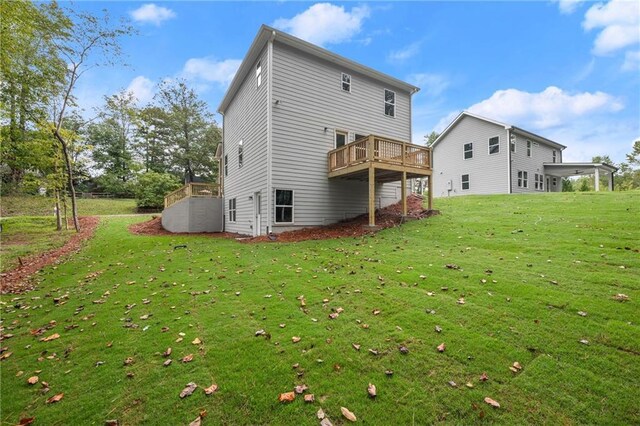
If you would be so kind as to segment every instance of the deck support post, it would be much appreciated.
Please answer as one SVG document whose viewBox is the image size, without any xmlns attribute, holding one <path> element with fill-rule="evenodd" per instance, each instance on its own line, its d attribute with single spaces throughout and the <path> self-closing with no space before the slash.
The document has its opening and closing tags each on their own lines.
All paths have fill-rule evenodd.
<svg viewBox="0 0 640 426">
<path fill-rule="evenodd" d="M 428 210 L 432 210 L 433 208 L 433 175 L 429 175 L 428 178 Z"/>
<path fill-rule="evenodd" d="M 407 207 L 406 180 L 406 171 L 402 171 L 401 186 L 402 208 L 402 214 L 403 216 L 407 216 Z"/>
<path fill-rule="evenodd" d="M 594 185 L 596 193 L 597 192 L 599 192 L 599 179 L 600 177 L 599 170 L 596 166 L 595 171 L 595 180 Z"/>
<path fill-rule="evenodd" d="M 369 183 L 369 226 L 374 228 L 375 224 L 375 169 L 373 164 L 370 164 L 368 173 L 369 173 L 368 179 Z"/>
<path fill-rule="evenodd" d="M 614 172 L 610 172 L 608 178 L 608 187 L 609 191 L 613 191 L 614 189 Z"/>
</svg>

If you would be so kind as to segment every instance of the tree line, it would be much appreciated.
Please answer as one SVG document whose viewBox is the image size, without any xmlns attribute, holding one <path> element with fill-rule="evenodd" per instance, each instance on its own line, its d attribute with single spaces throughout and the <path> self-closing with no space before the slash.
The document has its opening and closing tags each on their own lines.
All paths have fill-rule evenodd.
<svg viewBox="0 0 640 426">
<path fill-rule="evenodd" d="M 88 70 L 98 67 L 126 67 L 120 44 L 122 39 L 136 35 L 136 31 L 124 20 L 114 22 L 106 11 L 97 15 L 62 7 L 55 2 L 35 3 L 27 0 L 0 3 L 2 42 L 0 46 L 0 156 L 0 174 L 2 195 L 13 192 L 30 193 L 45 192 L 53 197 L 57 213 L 61 211 L 60 202 L 70 201 L 74 227 L 78 230 L 76 191 L 104 192 L 117 196 L 138 195 L 140 200 L 154 199 L 143 192 L 152 186 L 159 192 L 168 191 L 199 178 L 208 181 L 216 181 L 217 163 L 214 157 L 216 148 L 221 139 L 221 131 L 205 103 L 183 79 L 166 79 L 157 88 L 153 101 L 141 107 L 133 94 L 124 90 L 105 97 L 102 105 L 95 111 L 82 111 L 77 99 L 78 84 Z M 58 228 L 61 229 L 61 219 L 58 213 Z"/>
</svg>

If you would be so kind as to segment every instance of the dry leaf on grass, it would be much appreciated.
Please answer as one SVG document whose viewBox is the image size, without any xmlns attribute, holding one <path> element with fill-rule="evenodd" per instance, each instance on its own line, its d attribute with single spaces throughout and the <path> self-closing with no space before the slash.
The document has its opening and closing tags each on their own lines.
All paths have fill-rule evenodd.
<svg viewBox="0 0 640 426">
<path fill-rule="evenodd" d="M 321 408 L 317 411 L 316 415 L 319 420 L 321 420 L 325 418 L 325 414 L 323 410 Z"/>
<path fill-rule="evenodd" d="M 314 394 L 308 394 L 304 395 L 304 401 L 307 403 L 313 403 L 315 401 L 315 397 Z"/>
<path fill-rule="evenodd" d="M 197 338 L 195 338 L 192 342 L 192 344 L 196 345 L 200 345 L 202 343 L 201 339 Z"/>
<path fill-rule="evenodd" d="M 375 385 L 369 382 L 367 390 L 368 394 L 371 398 L 375 398 L 377 395 L 377 390 Z"/>
<path fill-rule="evenodd" d="M 39 382 L 39 377 L 37 376 L 33 376 L 29 378 L 28 378 L 27 382 L 29 383 L 27 384 L 33 385 Z"/>
<path fill-rule="evenodd" d="M 184 363 L 187 363 L 192 361 L 194 356 L 192 355 L 194 354 L 189 354 L 187 355 L 180 360 Z"/>
<path fill-rule="evenodd" d="M 446 347 L 445 343 L 441 343 L 441 344 L 437 346 L 437 350 L 440 352 L 444 352 L 446 348 Z"/>
<path fill-rule="evenodd" d="M 43 338 L 40 339 L 40 341 L 46 342 L 54 340 L 60 338 L 60 335 L 57 333 L 55 333 L 47 337 Z"/>
<path fill-rule="evenodd" d="M 361 345 L 354 343 L 352 343 L 352 347 L 356 350 L 359 351 L 361 347 Z"/>
<path fill-rule="evenodd" d="M 305 384 L 301 385 L 299 385 L 295 386 L 294 390 L 296 394 L 301 394 L 305 392 L 308 388 L 309 387 Z"/>
<path fill-rule="evenodd" d="M 164 361 L 163 366 L 167 367 L 168 366 L 172 363 L 172 360 L 170 359 L 166 359 L 168 360 Z"/>
<path fill-rule="evenodd" d="M 4 360 L 10 357 L 13 353 L 11 352 L 5 352 L 0 355 L 0 360 Z"/>
<path fill-rule="evenodd" d="M 295 400 L 295 393 L 293 392 L 288 392 L 284 393 L 281 393 L 278 398 L 279 402 L 291 402 Z"/>
<path fill-rule="evenodd" d="M 500 408 L 500 404 L 496 401 L 489 397 L 485 397 L 484 400 L 484 402 L 490 405 L 495 408 Z"/>
<path fill-rule="evenodd" d="M 483 372 L 481 376 L 480 377 L 480 381 L 482 381 L 483 382 L 488 380 L 488 376 L 487 376 L 486 372 Z"/>
<path fill-rule="evenodd" d="M 164 353 L 163 352 L 163 357 L 167 357 L 171 355 L 172 351 L 172 349 L 170 346 L 169 349 L 168 347 Z"/>
<path fill-rule="evenodd" d="M 134 363 L 134 359 L 132 357 L 128 357 L 124 360 L 123 364 L 126 366 L 130 365 Z"/>
<path fill-rule="evenodd" d="M 206 388 L 204 388 L 204 391 L 206 395 L 210 395 L 218 391 L 218 385 L 216 384 L 212 384 L 212 385 Z"/>
<path fill-rule="evenodd" d="M 327 418 L 326 417 L 322 419 L 320 423 L 320 426 L 333 426 L 332 422 Z"/>
<path fill-rule="evenodd" d="M 48 404 L 52 403 L 56 403 L 60 401 L 63 398 L 64 394 L 65 393 L 60 393 L 53 396 L 46 400 L 47 405 Z"/>
<path fill-rule="evenodd" d="M 301 337 L 295 336 L 293 336 L 291 340 L 292 340 L 293 343 L 297 343 L 301 341 Z"/>
<path fill-rule="evenodd" d="M 373 315 L 378 315 L 382 312 L 378 309 L 374 309 L 372 312 Z"/>
<path fill-rule="evenodd" d="M 30 417 L 26 418 L 21 418 L 18 425 L 21 426 L 25 426 L 30 425 L 35 421 L 35 417 Z"/>
<path fill-rule="evenodd" d="M 355 422 L 357 419 L 354 413 L 350 411 L 346 408 L 345 407 L 341 407 L 341 411 L 343 416 L 348 420 L 352 422 Z"/>
<path fill-rule="evenodd" d="M 184 397 L 189 396 L 197 389 L 197 385 L 193 382 L 189 382 L 183 390 L 179 393 L 180 398 L 186 398 Z"/>
<path fill-rule="evenodd" d="M 191 422 L 190 422 L 189 426 L 201 426 L 202 418 L 203 417 L 199 416 L 198 417 Z"/>
</svg>

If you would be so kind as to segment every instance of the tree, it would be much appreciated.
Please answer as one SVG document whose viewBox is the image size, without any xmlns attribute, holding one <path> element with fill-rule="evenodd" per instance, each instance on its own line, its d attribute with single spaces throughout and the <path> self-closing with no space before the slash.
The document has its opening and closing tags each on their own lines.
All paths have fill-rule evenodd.
<svg viewBox="0 0 640 426">
<path fill-rule="evenodd" d="M 141 208 L 162 208 L 164 205 L 164 197 L 169 193 L 182 186 L 175 176 L 167 173 L 146 172 L 138 177 L 137 184 L 135 189 L 137 206 Z"/>
<path fill-rule="evenodd" d="M 573 192 L 575 191 L 572 180 L 568 178 L 563 178 L 562 181 L 562 192 Z"/>
<path fill-rule="evenodd" d="M 143 170 L 147 172 L 151 171 L 159 173 L 165 173 L 171 171 L 171 159 L 169 153 L 169 148 L 170 130 L 167 124 L 167 115 L 164 110 L 156 106 L 151 105 L 144 108 L 139 111 L 139 122 L 136 134 L 136 140 L 135 149 L 136 153 L 142 162 Z"/>
<path fill-rule="evenodd" d="M 425 145 L 430 148 L 439 136 L 440 134 L 434 131 L 433 131 L 428 135 L 424 136 L 425 141 Z"/>
<path fill-rule="evenodd" d="M 184 79 L 170 82 L 166 81 L 160 85 L 159 90 L 155 97 L 158 107 L 164 111 L 163 122 L 157 124 L 162 126 L 162 131 L 174 160 L 173 171 L 177 174 L 184 176 L 184 182 L 193 182 L 197 174 L 211 180 L 217 171 L 217 163 L 214 158 L 216 149 L 221 140 L 221 132 L 211 113 L 207 109 L 206 103 L 199 99 L 195 91 L 187 86 Z"/>
<path fill-rule="evenodd" d="M 635 166 L 639 166 L 640 168 L 640 139 L 637 139 L 633 144 L 631 153 L 630 153 L 626 155 L 627 161 L 631 167 Z"/>
</svg>

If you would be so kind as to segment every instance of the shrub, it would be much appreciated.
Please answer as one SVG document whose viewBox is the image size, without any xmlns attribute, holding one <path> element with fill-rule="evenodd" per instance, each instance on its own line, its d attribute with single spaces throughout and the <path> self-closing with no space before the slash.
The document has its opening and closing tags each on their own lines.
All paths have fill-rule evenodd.
<svg viewBox="0 0 640 426">
<path fill-rule="evenodd" d="M 135 187 L 136 203 L 139 208 L 162 208 L 164 205 L 164 197 L 168 194 L 181 186 L 181 184 L 176 177 L 170 174 L 166 173 L 146 172 L 138 177 Z"/>
</svg>

